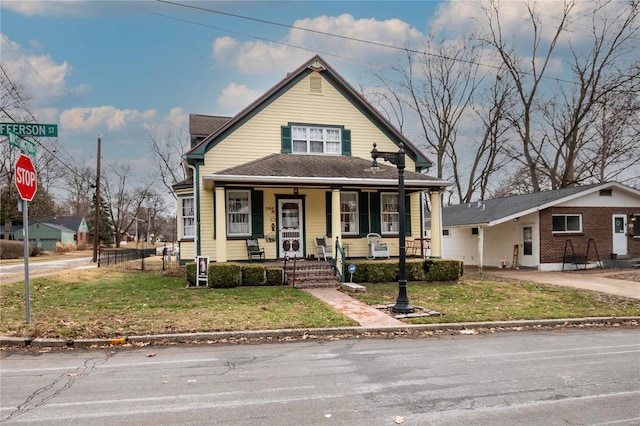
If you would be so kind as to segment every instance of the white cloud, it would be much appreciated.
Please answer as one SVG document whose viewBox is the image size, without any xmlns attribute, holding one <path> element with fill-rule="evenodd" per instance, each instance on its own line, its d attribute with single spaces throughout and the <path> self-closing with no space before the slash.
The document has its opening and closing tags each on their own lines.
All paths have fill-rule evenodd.
<svg viewBox="0 0 640 426">
<path fill-rule="evenodd" d="M 234 114 L 245 107 L 250 104 L 263 94 L 263 90 L 252 90 L 245 85 L 241 85 L 232 83 L 223 89 L 221 94 L 217 99 L 218 106 L 222 109 L 221 114 Z"/>
<path fill-rule="evenodd" d="M 24 48 L 18 43 L 12 41 L 3 34 L 0 40 L 0 49 L 2 53 L 2 62 L 13 82 L 22 84 L 29 99 L 29 104 L 36 108 L 51 105 L 54 101 L 64 97 L 74 97 L 83 96 L 89 92 L 90 88 L 84 84 L 70 88 L 67 84 L 67 79 L 73 69 L 67 62 L 57 63 L 52 59 L 50 55 L 36 54 Z"/>
<path fill-rule="evenodd" d="M 82 108 L 75 108 L 64 111 L 60 114 L 60 124 L 66 130 L 78 130 L 83 131 L 92 130 L 99 130 L 105 128 L 110 131 L 118 130 L 130 123 L 152 120 L 156 115 L 156 110 L 139 111 L 126 109 L 120 110 L 112 106 L 100 106 L 102 107 Z"/>
<path fill-rule="evenodd" d="M 278 42 L 248 41 L 242 42 L 227 36 L 215 40 L 212 47 L 212 54 L 219 64 L 231 65 L 243 74 L 250 75 L 263 75 L 267 73 L 278 73 L 283 76 L 290 70 L 291 64 L 299 64 L 310 58 L 315 53 L 329 57 L 329 52 L 347 52 L 350 59 L 372 63 L 380 62 L 380 58 L 387 58 L 387 62 L 398 54 L 398 50 L 385 47 L 380 45 L 389 45 L 401 47 L 418 42 L 424 37 L 422 33 L 399 19 L 392 19 L 381 21 L 373 19 L 355 19 L 352 15 L 344 14 L 337 16 L 323 16 L 298 20 L 292 24 L 297 27 L 313 30 L 314 32 L 292 29 L 284 39 Z M 340 35 L 340 38 L 321 34 L 317 32 Z M 368 41 L 363 42 L 354 39 Z M 332 63 L 338 62 L 332 59 Z"/>
</svg>

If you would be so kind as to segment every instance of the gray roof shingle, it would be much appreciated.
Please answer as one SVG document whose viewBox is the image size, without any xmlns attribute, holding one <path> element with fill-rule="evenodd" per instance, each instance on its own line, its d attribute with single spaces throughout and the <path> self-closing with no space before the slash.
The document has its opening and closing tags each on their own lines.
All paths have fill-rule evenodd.
<svg viewBox="0 0 640 426">
<path fill-rule="evenodd" d="M 217 172 L 211 176 L 221 175 L 254 176 L 305 177 L 345 178 L 354 179 L 398 179 L 398 172 L 396 166 L 386 164 L 381 160 L 377 160 L 380 170 L 374 173 L 369 170 L 373 160 L 368 160 L 357 157 L 345 156 L 311 155 L 296 154 L 273 154 L 241 165 Z M 405 170 L 405 180 L 412 180 L 442 182 L 436 178 L 423 174 Z"/>
<path fill-rule="evenodd" d="M 484 224 L 490 224 L 502 219 L 520 215 L 526 212 L 544 205 L 558 201 L 570 196 L 578 194 L 604 184 L 594 184 L 592 185 L 580 186 L 506 197 L 468 203 L 450 206 L 443 208 L 443 226 L 477 225 Z"/>
</svg>

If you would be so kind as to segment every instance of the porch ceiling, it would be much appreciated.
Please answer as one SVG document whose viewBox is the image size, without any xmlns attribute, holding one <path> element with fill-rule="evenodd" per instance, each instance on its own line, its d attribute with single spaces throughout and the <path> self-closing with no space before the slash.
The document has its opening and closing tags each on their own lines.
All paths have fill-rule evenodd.
<svg viewBox="0 0 640 426">
<path fill-rule="evenodd" d="M 348 185 L 353 186 L 384 187 L 398 187 L 398 172 L 395 166 L 378 161 L 379 171 L 374 173 L 370 171 L 372 161 L 356 157 L 343 156 L 281 154 L 273 154 L 266 157 L 237 166 L 223 170 L 217 173 L 204 175 L 202 180 L 211 184 L 215 182 L 228 183 L 250 183 L 283 186 L 303 185 L 316 186 Z M 405 187 L 425 190 L 446 187 L 451 183 L 423 174 L 405 170 Z"/>
</svg>

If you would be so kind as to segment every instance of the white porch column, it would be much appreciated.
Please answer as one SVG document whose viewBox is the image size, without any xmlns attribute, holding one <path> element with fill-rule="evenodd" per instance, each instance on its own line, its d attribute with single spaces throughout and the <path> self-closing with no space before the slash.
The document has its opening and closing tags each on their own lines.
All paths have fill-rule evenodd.
<svg viewBox="0 0 640 426">
<path fill-rule="evenodd" d="M 332 189 L 331 217 L 332 217 L 331 223 L 332 247 L 335 245 L 335 237 L 337 236 L 341 238 L 341 223 L 340 210 L 341 212 L 340 203 L 340 189 Z M 342 241 L 339 242 L 342 244 Z"/>
<path fill-rule="evenodd" d="M 216 242 L 216 262 L 227 262 L 227 250 L 226 227 L 225 197 L 225 192 L 224 187 L 215 187 L 215 195 L 214 193 L 216 207 L 215 218 Z"/>
<path fill-rule="evenodd" d="M 480 272 L 482 272 L 483 266 L 483 262 L 484 240 L 484 227 L 478 227 L 478 248 L 477 246 L 478 254 L 478 267 Z"/>
<path fill-rule="evenodd" d="M 430 192 L 431 210 L 431 257 L 442 257 L 442 211 L 441 200 L 439 191 Z"/>
</svg>

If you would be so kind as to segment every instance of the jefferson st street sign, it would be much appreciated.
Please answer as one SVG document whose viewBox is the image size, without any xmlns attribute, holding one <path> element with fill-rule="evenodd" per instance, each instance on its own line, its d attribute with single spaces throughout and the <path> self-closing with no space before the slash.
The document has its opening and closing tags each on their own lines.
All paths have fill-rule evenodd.
<svg viewBox="0 0 640 426">
<path fill-rule="evenodd" d="M 5 136 L 9 136 L 9 132 L 12 132 L 20 136 L 45 137 L 58 137 L 58 129 L 56 124 L 25 123 L 0 123 L 0 135 Z"/>
</svg>

